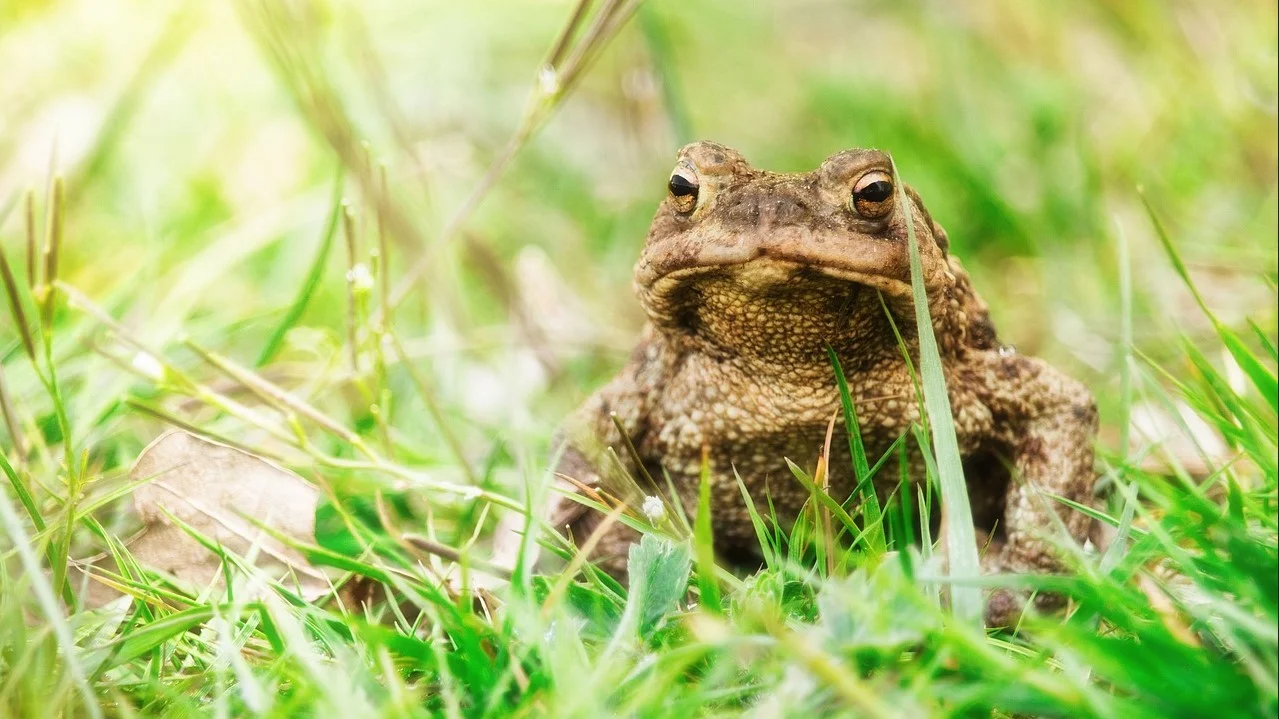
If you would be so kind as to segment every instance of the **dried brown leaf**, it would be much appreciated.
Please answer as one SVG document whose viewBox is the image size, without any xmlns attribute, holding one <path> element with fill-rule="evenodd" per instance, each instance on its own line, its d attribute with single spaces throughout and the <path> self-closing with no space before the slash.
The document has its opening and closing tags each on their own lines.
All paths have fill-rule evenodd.
<svg viewBox="0 0 1279 719">
<path fill-rule="evenodd" d="M 146 529 L 128 548 L 141 564 L 170 574 L 198 589 L 221 579 L 221 560 L 173 521 L 174 517 L 210 539 L 219 542 L 227 551 L 252 560 L 265 575 L 292 585 L 294 575 L 299 585 L 295 587 L 308 600 L 324 594 L 329 586 L 324 574 L 312 567 L 300 553 L 270 535 L 256 522 L 304 542 L 314 543 L 315 513 L 320 493 L 301 477 L 255 455 L 181 431 L 170 431 L 155 440 L 141 453 L 130 474 L 134 480 L 149 480 L 134 492 L 134 505 Z"/>
</svg>

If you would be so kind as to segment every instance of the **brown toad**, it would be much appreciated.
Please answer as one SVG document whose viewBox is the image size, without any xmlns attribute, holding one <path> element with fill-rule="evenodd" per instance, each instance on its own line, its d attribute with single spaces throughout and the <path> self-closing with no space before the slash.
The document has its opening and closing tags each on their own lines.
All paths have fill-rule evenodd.
<svg viewBox="0 0 1279 719">
<path fill-rule="evenodd" d="M 886 153 L 853 149 L 833 155 L 812 173 L 780 174 L 752 168 L 736 150 L 702 141 L 683 148 L 635 269 L 635 287 L 649 321 L 626 367 L 565 422 L 559 474 L 635 502 L 636 491 L 623 491 L 618 458 L 632 476 L 641 476 L 612 418 L 619 420 L 649 473 L 664 487 L 663 470 L 669 474 L 685 508 L 695 507 L 703 447 L 708 448 L 716 550 L 731 557 L 759 547 L 734 475 L 735 468 L 760 508 L 768 496 L 780 519 L 793 519 L 809 496 L 784 463 L 787 458 L 811 470 L 840 402 L 826 347 L 836 350 L 848 377 L 871 462 L 921 417 L 912 380 L 884 308 L 890 313 L 918 367 L 906 223 Z M 986 572 L 1054 572 L 1061 564 L 1046 535 L 1058 531 L 1057 515 L 1075 540 L 1084 540 L 1090 520 L 1045 494 L 1086 503 L 1091 494 L 1097 413 L 1088 389 L 1037 359 L 1018 355 L 1000 344 L 982 301 L 915 191 L 905 188 L 920 248 L 923 272 L 979 536 L 989 539 L 982 561 Z M 557 494 L 551 521 L 581 544 L 597 527 L 603 515 Z M 620 575 L 634 531 L 619 522 L 602 536 L 593 556 L 602 567 Z M 847 447 L 836 441 L 830 468 L 830 494 L 846 499 L 855 486 Z M 1018 602 L 1002 591 L 987 607 L 987 622 L 1000 625 L 1019 613 Z M 896 471 L 875 477 L 881 498 L 897 485 Z"/>
</svg>

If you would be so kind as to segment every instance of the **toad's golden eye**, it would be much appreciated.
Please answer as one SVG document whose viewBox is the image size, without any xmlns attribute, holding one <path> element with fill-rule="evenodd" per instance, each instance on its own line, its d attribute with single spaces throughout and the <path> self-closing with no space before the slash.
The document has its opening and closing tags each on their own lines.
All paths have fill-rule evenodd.
<svg viewBox="0 0 1279 719">
<path fill-rule="evenodd" d="M 883 171 L 876 170 L 869 172 L 861 177 L 854 186 L 850 203 L 856 213 L 866 219 L 878 219 L 888 214 L 892 207 L 894 195 L 894 187 L 891 176 Z"/>
<path fill-rule="evenodd" d="M 673 173 L 668 182 L 668 189 L 673 207 L 680 213 L 689 213 L 696 207 L 699 189 L 699 182 L 695 172 L 688 168 L 680 166 Z"/>
</svg>

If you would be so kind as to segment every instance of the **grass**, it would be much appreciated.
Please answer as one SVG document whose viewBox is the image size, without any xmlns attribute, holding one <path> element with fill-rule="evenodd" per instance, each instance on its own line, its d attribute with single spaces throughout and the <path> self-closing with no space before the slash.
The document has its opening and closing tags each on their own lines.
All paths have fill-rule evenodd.
<svg viewBox="0 0 1279 719">
<path fill-rule="evenodd" d="M 0 242 L 5 298 L 0 340 L 0 713 L 9 716 L 1080 716 L 1125 717 L 1274 716 L 1279 707 L 1279 531 L 1276 453 L 1276 20 L 1266 3 L 1186 7 L 1152 3 L 1032 5 L 994 0 L 936 13 L 908 2 L 884 8 L 812 4 L 803 12 L 723 1 L 520 5 L 521 18 L 480 5 L 245 3 L 233 7 L 173 5 L 171 15 L 122 3 L 9 3 L 0 7 L 0 81 Z M 965 536 L 934 537 L 912 518 L 938 500 L 959 516 L 949 411 L 938 406 L 883 457 L 867 456 L 855 432 L 847 435 L 857 477 L 903 477 L 887 503 L 825 493 L 825 461 L 787 457 L 813 499 L 792 528 L 777 526 L 766 497 L 748 497 L 766 566 L 744 577 L 715 566 L 705 501 L 684 526 L 672 507 L 630 555 L 638 580 L 627 590 L 576 558 L 560 574 L 538 575 L 520 564 L 508 582 L 489 583 L 496 516 L 544 493 L 555 423 L 623 361 L 639 324 L 628 276 L 677 143 L 695 136 L 727 141 L 765 168 L 806 169 L 845 145 L 885 147 L 949 233 L 1006 338 L 1088 382 L 1101 403 L 1097 519 L 1111 537 L 1104 551 L 1075 552 L 1067 576 L 975 580 L 952 549 L 945 569 L 933 542 L 972 546 Z M 210 537 L 227 582 L 191 587 L 136 562 L 133 459 L 168 427 L 187 428 L 291 468 L 321 491 L 314 539 L 280 538 L 332 573 L 333 590 L 312 598 Z M 972 598 L 993 580 L 1069 594 L 1070 608 L 993 636 L 972 623 Z M 906 483 L 905 448 L 929 447 L 926 484 Z M 938 364 L 925 352 L 917 369 L 925 400 L 937 400 Z M 840 382 L 849 427 L 864 391 L 851 376 Z M 616 511 L 616 521 L 645 527 L 642 516 Z"/>
</svg>

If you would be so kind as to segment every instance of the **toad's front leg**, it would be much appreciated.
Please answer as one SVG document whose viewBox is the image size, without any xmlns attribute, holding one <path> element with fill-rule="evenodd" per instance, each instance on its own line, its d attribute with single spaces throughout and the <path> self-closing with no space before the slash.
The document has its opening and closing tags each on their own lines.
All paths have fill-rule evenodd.
<svg viewBox="0 0 1279 719">
<path fill-rule="evenodd" d="M 984 399 L 991 411 L 999 441 L 1007 450 L 1012 472 L 1004 497 L 1002 539 L 992 543 L 982 561 L 986 573 L 1050 573 L 1064 570 L 1060 541 L 1054 541 L 1063 525 L 1072 539 L 1082 545 L 1088 535 L 1092 519 L 1055 498 L 1060 497 L 1086 506 L 1090 502 L 1095 476 L 1093 467 L 1097 422 L 1096 402 L 1086 387 L 1036 358 L 992 355 L 983 361 L 990 387 Z M 1019 618 L 1022 602 L 1009 590 L 997 590 L 988 601 L 986 616 L 988 626 L 1009 626 Z M 1046 606 L 1060 601 L 1060 597 L 1042 595 L 1037 600 Z"/>
</svg>

